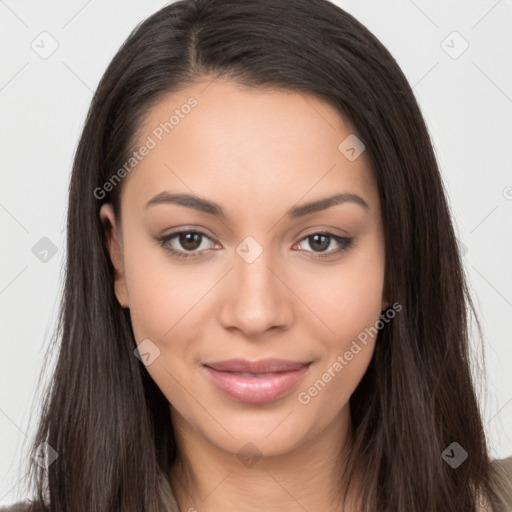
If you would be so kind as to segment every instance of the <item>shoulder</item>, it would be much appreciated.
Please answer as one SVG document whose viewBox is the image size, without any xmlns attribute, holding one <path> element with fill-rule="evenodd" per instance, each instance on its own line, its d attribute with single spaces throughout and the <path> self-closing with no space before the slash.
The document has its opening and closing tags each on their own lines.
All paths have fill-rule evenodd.
<svg viewBox="0 0 512 512">
<path fill-rule="evenodd" d="M 0 512 L 30 512 L 31 510 L 31 502 L 25 501 L 21 502 L 18 502 L 14 504 L 6 506 L 0 506 Z"/>
<path fill-rule="evenodd" d="M 0 505 L 0 512 L 46 512 L 48 505 L 46 501 L 44 508 L 38 501 L 36 502 L 26 499 L 23 501 L 18 501 L 13 504 L 9 505 Z"/>
<path fill-rule="evenodd" d="M 177 503 L 169 480 L 163 471 L 158 473 L 158 485 L 162 500 L 167 506 L 164 512 L 179 512 L 179 508 Z M 0 505 L 0 512 L 42 512 L 42 507 L 31 501 L 26 500 L 17 502 L 11 505 L 5 506 Z M 48 507 L 48 502 L 44 504 Z"/>
<path fill-rule="evenodd" d="M 507 458 L 493 460 L 491 464 L 491 486 L 494 494 L 507 507 L 502 512 L 507 512 L 512 511 L 512 456 Z M 7 506 L 0 506 L 0 512 L 33 512 L 32 502 L 27 501 L 23 501 Z M 173 506 L 178 507 L 170 486 L 166 480 L 165 485 L 161 485 L 161 490 L 167 499 L 167 502 L 172 504 L 171 510 L 174 510 Z M 483 512 L 493 512 L 488 503 L 480 503 L 479 509 Z"/>
<path fill-rule="evenodd" d="M 512 456 L 506 458 L 500 459 L 496 459 L 491 462 L 491 464 L 493 475 L 498 478 L 509 478 L 509 482 L 512 475 Z"/>
<path fill-rule="evenodd" d="M 493 460 L 491 464 L 491 487 L 493 492 L 498 499 L 498 501 L 501 501 L 506 507 L 503 512 L 508 512 L 512 510 L 512 456 L 507 458 Z"/>
</svg>

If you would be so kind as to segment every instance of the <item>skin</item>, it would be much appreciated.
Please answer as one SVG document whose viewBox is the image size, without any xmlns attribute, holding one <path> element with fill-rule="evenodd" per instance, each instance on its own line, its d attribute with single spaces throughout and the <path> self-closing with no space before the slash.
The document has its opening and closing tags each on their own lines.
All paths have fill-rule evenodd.
<svg viewBox="0 0 512 512">
<path fill-rule="evenodd" d="M 115 220 L 111 205 L 104 205 L 99 215 L 112 226 L 106 233 L 111 257 L 116 270 L 115 292 L 120 304 L 129 308 L 137 344 L 148 338 L 161 352 L 146 369 L 169 400 L 173 425 L 182 459 L 169 476 L 180 510 L 206 512 L 254 511 L 355 510 L 349 506 L 342 509 L 336 499 L 334 480 L 339 475 L 350 440 L 351 425 L 349 399 L 368 367 L 376 340 L 369 335 L 367 343 L 307 405 L 299 402 L 298 393 L 309 389 L 365 329 L 373 326 L 386 306 L 384 237 L 378 193 L 365 152 L 351 162 L 337 147 L 353 130 L 330 105 L 315 97 L 291 91 L 244 88 L 220 79 L 196 84 L 166 96 L 149 111 L 139 133 L 138 148 L 161 122 L 193 96 L 199 102 L 122 181 L 121 218 Z M 201 362 L 226 360 L 235 357 L 256 360 L 272 357 L 313 363 L 298 385 L 277 400 L 262 404 L 247 404 L 228 397 L 210 381 Z M 191 193 L 219 204 L 226 212 L 226 220 L 176 204 L 145 205 L 161 191 Z M 206 235 L 191 249 L 201 256 L 180 261 L 154 240 L 183 228 L 203 231 Z M 365 199 L 369 209 L 348 201 L 294 220 L 286 217 L 288 209 L 336 193 L 353 193 Z M 250 264 L 235 251 L 248 235 L 255 239 L 264 252 Z M 353 238 L 353 245 L 335 254 L 340 245 L 333 237 L 323 245 L 307 236 L 324 231 Z M 247 442 L 262 458 L 250 465 L 236 456 Z M 178 236 L 166 245 L 187 252 Z M 317 257 L 329 251 L 329 258 Z"/>
</svg>

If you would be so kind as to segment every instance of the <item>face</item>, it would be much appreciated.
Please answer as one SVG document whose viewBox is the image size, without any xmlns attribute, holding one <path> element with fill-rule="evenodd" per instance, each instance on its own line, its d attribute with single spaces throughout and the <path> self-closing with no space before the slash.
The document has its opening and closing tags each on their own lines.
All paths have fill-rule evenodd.
<svg viewBox="0 0 512 512">
<path fill-rule="evenodd" d="M 117 271 L 115 290 L 119 302 L 130 310 L 136 342 L 144 347 L 146 369 L 169 401 L 174 426 L 184 432 L 189 431 L 204 443 L 235 454 L 248 442 L 266 455 L 281 454 L 310 442 L 323 431 L 349 415 L 349 399 L 368 367 L 376 339 L 367 333 L 388 303 L 384 291 L 384 239 L 378 194 L 365 153 L 354 159 L 353 152 L 342 152 L 338 146 L 353 132 L 333 108 L 313 96 L 291 92 L 247 89 L 225 81 L 199 83 L 169 95 L 149 111 L 139 133 L 140 161 L 122 180 L 121 217 L 115 221 L 110 204 L 102 206 L 101 217 L 109 220 L 113 228 L 107 235 L 112 259 Z M 272 358 L 294 363 L 291 367 L 216 365 L 234 359 L 256 362 Z M 321 202 L 339 194 L 338 200 Z"/>
</svg>

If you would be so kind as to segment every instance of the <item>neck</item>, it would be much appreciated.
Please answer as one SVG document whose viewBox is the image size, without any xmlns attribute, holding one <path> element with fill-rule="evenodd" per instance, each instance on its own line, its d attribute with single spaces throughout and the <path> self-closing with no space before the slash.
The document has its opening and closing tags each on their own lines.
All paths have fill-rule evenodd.
<svg viewBox="0 0 512 512">
<path fill-rule="evenodd" d="M 355 511 L 348 496 L 345 507 L 342 503 L 340 476 L 344 465 L 351 438 L 351 423 L 348 406 L 323 432 L 293 450 L 279 455 L 250 457 L 228 452 L 211 443 L 196 430 L 183 428 L 184 425 L 175 425 L 175 433 L 180 456 L 170 471 L 170 480 L 177 503 L 181 511 L 214 512 L 229 512 L 243 510 L 247 512 L 283 512 L 303 512 L 307 510 L 322 510 L 328 512 L 351 512 Z M 250 453 L 251 447 L 247 446 L 246 451 Z"/>
</svg>

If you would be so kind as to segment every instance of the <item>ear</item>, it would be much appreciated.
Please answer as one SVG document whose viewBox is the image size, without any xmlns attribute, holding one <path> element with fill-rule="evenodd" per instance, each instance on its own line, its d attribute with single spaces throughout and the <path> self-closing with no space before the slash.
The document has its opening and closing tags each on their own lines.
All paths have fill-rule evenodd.
<svg viewBox="0 0 512 512">
<path fill-rule="evenodd" d="M 115 279 L 114 288 L 115 294 L 119 303 L 122 307 L 128 307 L 128 296 L 122 254 L 122 248 L 120 226 L 117 225 L 112 205 L 108 203 L 102 206 L 100 210 L 100 218 L 105 231 L 105 235 L 110 256 L 113 265 L 115 269 Z"/>
</svg>

